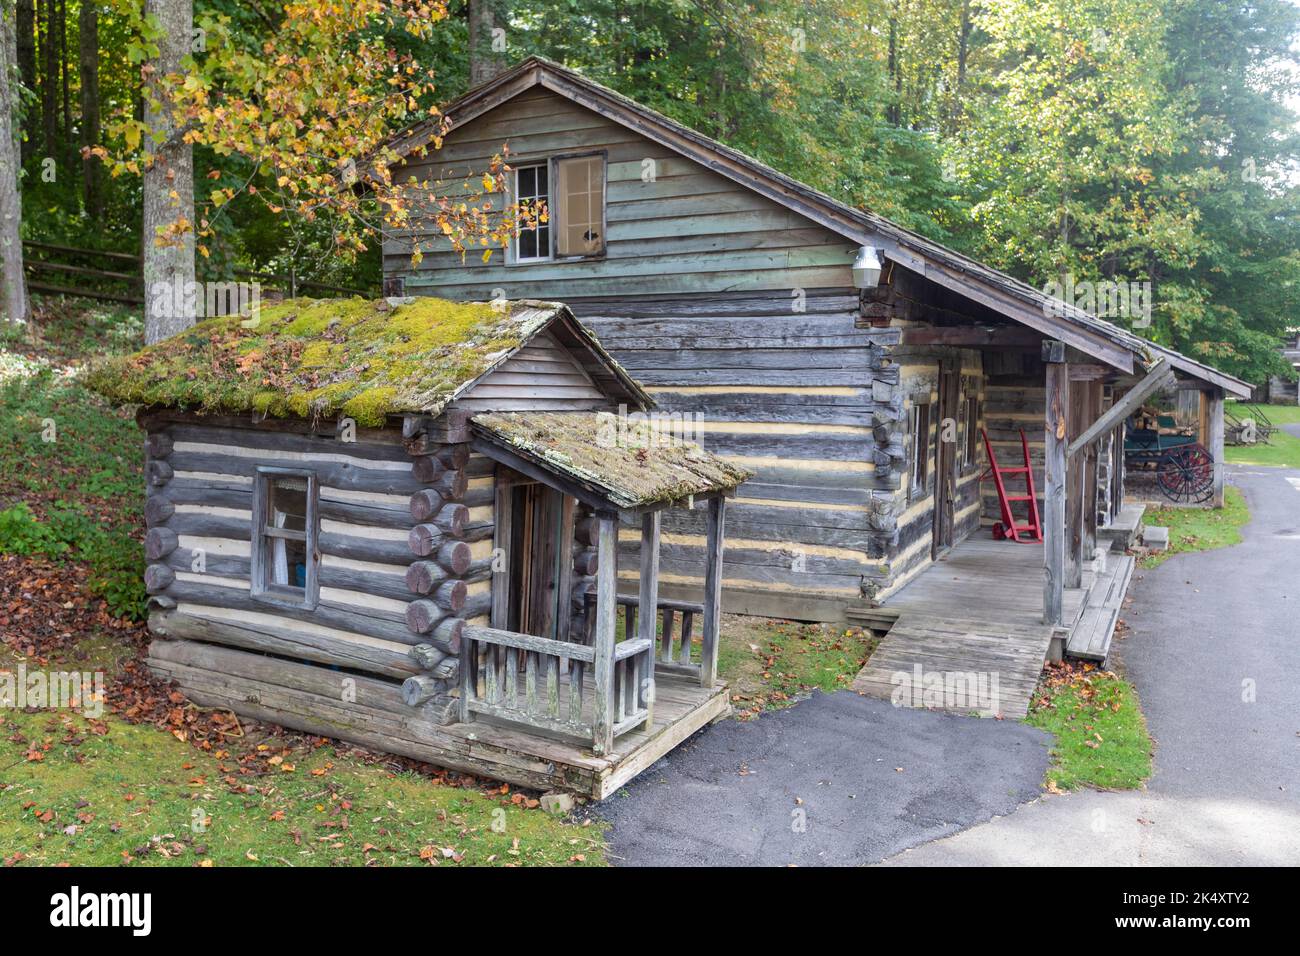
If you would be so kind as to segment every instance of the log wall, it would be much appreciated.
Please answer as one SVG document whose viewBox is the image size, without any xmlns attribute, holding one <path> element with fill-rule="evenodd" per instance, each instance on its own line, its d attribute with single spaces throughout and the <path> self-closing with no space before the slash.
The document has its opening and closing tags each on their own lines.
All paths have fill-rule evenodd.
<svg viewBox="0 0 1300 956">
<path fill-rule="evenodd" d="M 466 427 L 416 422 L 405 436 L 400 428 L 337 432 L 332 426 L 153 413 L 140 418 L 147 431 L 146 583 L 152 597 L 151 629 L 161 637 L 228 646 L 317 667 L 338 687 L 344 679 L 361 677 L 390 684 L 421 710 L 422 719 L 450 720 L 453 713 L 461 629 L 466 620 L 486 622 L 490 597 L 489 569 L 493 522 L 493 462 L 470 454 Z M 251 594 L 253 491 L 258 468 L 271 466 L 310 470 L 318 476 L 318 604 L 310 608 L 292 607 Z"/>
</svg>

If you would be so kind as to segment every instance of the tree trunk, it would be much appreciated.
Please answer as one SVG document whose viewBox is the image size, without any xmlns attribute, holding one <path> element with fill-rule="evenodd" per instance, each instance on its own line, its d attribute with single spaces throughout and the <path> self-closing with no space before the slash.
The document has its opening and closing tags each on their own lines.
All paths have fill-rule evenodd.
<svg viewBox="0 0 1300 956">
<path fill-rule="evenodd" d="M 30 95 L 34 96 L 37 90 L 36 22 L 34 0 L 17 0 L 17 60 L 20 79 Z M 35 147 L 35 139 L 30 132 L 39 127 L 39 109 L 34 101 L 29 101 L 29 105 L 20 127 L 29 134 L 22 141 L 22 158 L 24 162 L 32 155 Z M 18 126 L 18 113 L 16 105 L 12 120 Z"/>
<path fill-rule="evenodd" d="M 156 16 L 161 30 L 158 42 L 159 54 L 148 95 L 157 106 L 146 105 L 146 118 L 155 154 L 143 174 L 143 275 L 146 342 L 151 344 L 194 325 L 193 299 L 185 294 L 194 290 L 194 213 L 192 148 L 178 136 L 169 102 L 157 79 L 168 74 L 180 73 L 180 62 L 189 50 L 192 28 L 192 0 L 144 0 L 145 16 Z M 182 221 L 188 225 L 182 234 L 168 231 Z"/>
<path fill-rule="evenodd" d="M 100 110 L 98 64 L 98 9 L 96 4 L 83 0 L 79 15 L 79 54 L 81 129 L 81 146 L 88 148 L 97 146 L 100 136 Z M 82 160 L 85 209 L 93 221 L 99 221 L 104 213 L 102 169 L 99 160 L 93 157 L 87 157 Z"/>
<path fill-rule="evenodd" d="M 0 257 L 4 260 L 0 275 L 0 319 L 7 323 L 17 324 L 28 321 L 28 311 L 20 233 L 21 205 L 19 186 L 19 155 L 15 117 L 17 109 L 16 85 L 13 81 L 17 58 L 16 19 L 13 6 L 6 2 L 0 9 Z"/>
<path fill-rule="evenodd" d="M 74 148 L 71 142 L 71 112 L 67 39 L 67 21 L 66 0 L 59 0 L 58 17 L 59 24 L 58 29 L 60 67 L 61 77 L 62 119 L 60 134 L 60 143 L 64 151 L 60 156 L 61 164 Z M 68 169 L 75 168 L 74 164 L 68 163 Z"/>
<path fill-rule="evenodd" d="M 472 88 L 490 80 L 504 70 L 504 54 L 493 49 L 493 31 L 498 25 L 499 0 L 469 0 L 469 81 Z M 501 16 L 501 23 L 506 18 Z"/>
<path fill-rule="evenodd" d="M 40 50 L 43 61 L 43 73 L 40 87 L 44 158 L 56 157 L 57 151 L 58 99 L 59 58 L 56 29 L 57 21 L 57 0 L 45 0 L 41 5 L 38 0 L 38 11 L 43 6 L 41 21 Z"/>
</svg>

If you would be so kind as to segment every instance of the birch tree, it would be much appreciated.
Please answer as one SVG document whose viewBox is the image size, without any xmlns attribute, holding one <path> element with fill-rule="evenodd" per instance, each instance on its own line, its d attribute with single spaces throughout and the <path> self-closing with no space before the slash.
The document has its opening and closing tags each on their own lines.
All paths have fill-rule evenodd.
<svg viewBox="0 0 1300 956">
<path fill-rule="evenodd" d="M 154 58 L 143 67 L 146 78 L 145 124 L 147 139 L 143 169 L 143 240 L 142 245 L 145 335 L 146 343 L 153 343 L 184 330 L 195 322 L 194 310 L 186 308 L 184 290 L 192 289 L 195 276 L 194 251 L 194 197 L 192 145 L 186 141 L 162 84 L 162 77 L 181 74 L 183 60 L 189 53 L 192 40 L 192 5 L 190 0 L 144 0 L 145 21 L 151 28 Z M 181 290 L 181 295 L 154 295 L 160 289 Z"/>
</svg>

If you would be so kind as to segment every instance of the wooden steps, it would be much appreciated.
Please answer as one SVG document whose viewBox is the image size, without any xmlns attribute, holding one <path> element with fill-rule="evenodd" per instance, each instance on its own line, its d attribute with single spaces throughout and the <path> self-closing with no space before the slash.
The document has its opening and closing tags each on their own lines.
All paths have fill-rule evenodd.
<svg viewBox="0 0 1300 956">
<path fill-rule="evenodd" d="M 906 608 L 851 686 L 861 694 L 895 701 L 899 705 L 1017 719 L 1025 716 L 1046 656 L 1052 632 L 1046 625 L 995 623 L 930 614 Z"/>
<path fill-rule="evenodd" d="M 1135 564 L 1135 559 L 1127 555 L 1110 555 L 1106 571 L 1099 575 L 1089 592 L 1089 597 L 1079 621 L 1072 630 L 1066 645 L 1066 656 L 1105 663 L 1108 656 L 1114 631 Z"/>
</svg>

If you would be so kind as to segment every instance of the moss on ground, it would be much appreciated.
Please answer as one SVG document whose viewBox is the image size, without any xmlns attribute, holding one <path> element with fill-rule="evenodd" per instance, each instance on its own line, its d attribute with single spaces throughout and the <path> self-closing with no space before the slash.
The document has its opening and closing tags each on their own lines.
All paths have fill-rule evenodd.
<svg viewBox="0 0 1300 956">
<path fill-rule="evenodd" d="M 117 403 L 184 407 L 214 412 L 258 411 L 275 417 L 349 417 L 366 426 L 381 426 L 387 415 L 410 410 L 437 414 L 458 389 L 481 375 L 506 351 L 518 346 L 546 322 L 551 310 L 524 303 L 459 303 L 424 296 L 393 307 L 386 301 L 297 299 L 262 308 L 255 317 L 225 316 L 208 319 L 171 338 L 128 356 L 111 357 L 94 365 L 87 379 L 89 386 Z"/>
</svg>

